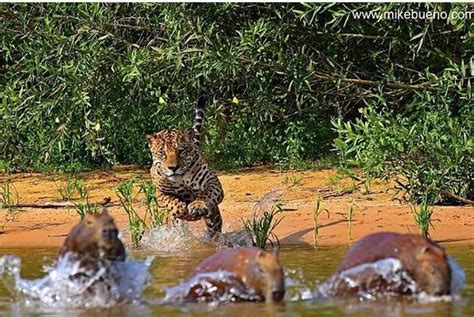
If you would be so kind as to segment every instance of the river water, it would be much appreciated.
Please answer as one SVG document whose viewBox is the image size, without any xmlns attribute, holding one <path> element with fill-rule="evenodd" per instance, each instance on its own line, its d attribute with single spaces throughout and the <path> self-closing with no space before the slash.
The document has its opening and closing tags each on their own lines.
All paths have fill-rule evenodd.
<svg viewBox="0 0 474 317">
<path fill-rule="evenodd" d="M 131 252 L 130 257 L 140 263 L 147 263 L 153 255 L 153 260 L 147 268 L 151 277 L 139 299 L 129 304 L 118 304 L 105 308 L 78 308 L 41 305 L 33 305 L 28 301 L 18 299 L 12 292 L 11 281 L 3 277 L 0 286 L 0 316 L 24 316 L 28 315 L 69 316 L 223 316 L 379 316 L 387 317 L 397 316 L 428 316 L 432 317 L 443 316 L 474 316 L 474 246 L 447 246 L 447 251 L 464 269 L 466 276 L 465 286 L 460 297 L 454 300 L 422 301 L 405 298 L 333 300 L 311 299 L 311 295 L 324 280 L 329 277 L 349 247 L 314 248 L 299 246 L 285 246 L 280 252 L 280 258 L 286 270 L 287 292 L 284 303 L 280 304 L 250 303 L 210 304 L 165 304 L 161 301 L 165 295 L 164 288 L 176 285 L 186 278 L 189 271 L 207 256 L 215 252 L 211 247 L 161 252 L 154 250 L 140 250 Z M 0 257 L 7 255 L 14 255 L 21 259 L 21 279 L 26 280 L 38 279 L 46 275 L 43 268 L 54 263 L 58 250 L 50 249 L 0 249 Z M 143 267 L 126 274 L 143 274 Z"/>
</svg>

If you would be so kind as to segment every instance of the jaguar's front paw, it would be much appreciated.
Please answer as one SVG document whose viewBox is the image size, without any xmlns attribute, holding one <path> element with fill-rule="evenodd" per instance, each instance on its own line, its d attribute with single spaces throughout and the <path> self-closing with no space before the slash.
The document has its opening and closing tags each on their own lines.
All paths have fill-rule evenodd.
<svg viewBox="0 0 474 317">
<path fill-rule="evenodd" d="M 188 211 L 187 207 L 185 203 L 180 201 L 174 201 L 173 204 L 170 209 L 171 209 L 171 213 L 174 218 L 182 219 L 187 217 L 188 215 Z"/>
<path fill-rule="evenodd" d="M 194 201 L 188 205 L 188 212 L 191 217 L 195 218 L 199 218 L 208 215 L 209 211 L 209 209 L 207 205 L 204 201 L 203 201 L 198 200 Z"/>
</svg>

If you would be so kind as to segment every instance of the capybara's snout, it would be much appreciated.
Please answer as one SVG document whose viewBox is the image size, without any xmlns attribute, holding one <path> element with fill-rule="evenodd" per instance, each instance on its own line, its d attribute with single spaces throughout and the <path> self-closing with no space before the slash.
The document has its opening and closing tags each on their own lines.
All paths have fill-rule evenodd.
<svg viewBox="0 0 474 317">
<path fill-rule="evenodd" d="M 283 300 L 285 293 L 285 286 L 283 270 L 281 268 L 274 270 L 271 272 L 267 272 L 267 285 L 266 300 L 269 301 L 280 302 Z"/>
<path fill-rule="evenodd" d="M 277 278 L 275 279 L 272 291 L 272 297 L 274 301 L 282 301 L 284 297 L 285 293 L 285 284 L 283 270 L 281 267 L 278 271 Z"/>
<path fill-rule="evenodd" d="M 438 296 L 450 294 L 450 285 L 451 279 L 449 266 L 446 270 L 445 266 L 441 268 L 437 267 L 433 267 L 435 268 L 425 269 L 425 274 L 422 280 L 419 282 L 423 288 L 425 292 L 431 295 Z"/>
<path fill-rule="evenodd" d="M 273 301 L 279 302 L 283 300 L 285 294 L 285 290 L 284 289 L 282 290 L 276 290 L 272 291 L 272 297 Z"/>
</svg>

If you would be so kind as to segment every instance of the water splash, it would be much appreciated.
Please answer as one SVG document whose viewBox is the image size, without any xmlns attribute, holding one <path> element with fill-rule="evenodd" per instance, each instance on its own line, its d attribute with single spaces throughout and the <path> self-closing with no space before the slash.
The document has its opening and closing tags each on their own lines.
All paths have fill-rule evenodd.
<svg viewBox="0 0 474 317">
<path fill-rule="evenodd" d="M 248 301 L 259 301 L 263 298 L 256 294 L 254 290 L 247 288 L 243 282 L 233 274 L 225 271 L 210 272 L 200 273 L 188 280 L 176 286 L 164 288 L 166 295 L 162 302 L 163 303 L 198 302 L 225 302 Z"/>
<path fill-rule="evenodd" d="M 171 252 L 173 253 L 185 251 L 189 251 L 205 247 L 206 244 L 199 240 L 189 228 L 188 224 L 183 221 L 177 221 L 174 223 L 160 226 L 147 231 L 144 235 L 141 241 L 141 246 L 145 248 L 162 252 Z"/>
<path fill-rule="evenodd" d="M 450 285 L 451 296 L 431 296 L 422 291 L 404 268 L 402 264 L 398 259 L 390 258 L 384 259 L 371 263 L 362 264 L 344 271 L 331 277 L 328 281 L 320 285 L 315 295 L 316 298 L 324 298 L 336 296 L 339 289 L 352 289 L 356 291 L 356 295 L 365 299 L 373 299 L 383 297 L 394 294 L 412 294 L 418 301 L 428 302 L 444 300 L 451 300 L 459 295 L 464 286 L 465 280 L 465 275 L 463 270 L 455 260 L 448 256 L 448 260 L 452 274 L 451 287 Z M 384 285 L 383 289 L 379 289 L 382 282 Z"/>
<path fill-rule="evenodd" d="M 297 301 L 304 300 L 314 299 L 314 295 L 312 291 L 314 288 L 309 286 L 303 275 L 302 269 L 296 270 L 285 269 L 285 287 L 286 289 L 285 300 L 293 302 Z"/>
<path fill-rule="evenodd" d="M 216 236 L 213 241 L 217 246 L 218 249 L 234 248 L 239 247 L 252 247 L 253 245 L 252 235 L 245 229 L 238 229 L 234 231 L 228 231 Z"/>
<path fill-rule="evenodd" d="M 385 296 L 392 293 L 416 294 L 418 289 L 416 283 L 404 269 L 402 264 L 398 259 L 388 258 L 371 263 L 367 263 L 356 266 L 334 275 L 326 282 L 319 286 L 318 291 L 318 295 L 322 297 L 329 297 L 337 295 L 339 290 L 350 289 L 354 290 L 359 297 L 369 299 L 373 299 L 374 295 L 379 296 Z M 384 293 L 379 288 L 381 282 L 386 285 Z"/>
<path fill-rule="evenodd" d="M 465 285 L 465 281 L 466 279 L 464 270 L 462 268 L 455 259 L 450 256 L 447 256 L 448 261 L 451 271 L 451 283 L 450 287 L 451 291 L 451 294 L 456 296 L 460 295 Z"/>
<path fill-rule="evenodd" d="M 0 257 L 0 277 L 6 288 L 10 291 L 17 301 L 20 301 L 27 305 L 36 305 L 60 308 L 89 307 L 109 307 L 120 302 L 137 302 L 149 280 L 148 270 L 154 258 L 150 257 L 143 261 L 133 260 L 128 260 L 124 262 L 114 262 L 107 266 L 100 267 L 97 271 L 87 270 L 80 266 L 79 262 L 73 260 L 69 253 L 58 259 L 54 266 L 44 268 L 48 275 L 39 279 L 29 280 L 20 278 L 21 259 L 15 256 L 6 256 Z"/>
<path fill-rule="evenodd" d="M 183 221 L 179 221 L 173 224 L 163 225 L 150 230 L 145 233 L 141 241 L 142 248 L 168 253 L 184 253 L 200 249 L 212 248 L 219 249 L 241 247 L 247 247 L 252 246 L 252 236 L 244 229 L 239 229 L 218 234 L 210 240 L 204 236 L 202 237 L 195 235 L 195 231 L 190 229 L 188 224 Z"/>
<path fill-rule="evenodd" d="M 269 210 L 277 201 L 279 197 L 283 194 L 284 190 L 273 190 L 267 193 L 255 202 L 252 208 L 252 217 L 256 218 L 260 218 L 263 214 L 264 212 Z"/>
</svg>

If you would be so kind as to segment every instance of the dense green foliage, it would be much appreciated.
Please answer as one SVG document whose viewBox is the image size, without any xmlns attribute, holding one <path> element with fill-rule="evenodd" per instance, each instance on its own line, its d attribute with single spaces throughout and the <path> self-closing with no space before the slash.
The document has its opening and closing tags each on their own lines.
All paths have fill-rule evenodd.
<svg viewBox="0 0 474 317">
<path fill-rule="evenodd" d="M 362 166 L 368 177 L 391 177 L 396 175 L 401 189 L 407 192 L 412 203 L 421 203 L 427 211 L 427 206 L 436 203 L 455 200 L 459 203 L 460 198 L 474 199 L 474 141 L 473 137 L 474 115 L 474 104 L 472 98 L 471 80 L 474 76 L 473 41 L 473 24 L 471 19 L 458 24 L 448 33 L 456 43 L 451 47 L 435 47 L 437 41 L 444 35 L 424 33 L 413 37 L 431 43 L 425 47 L 427 56 L 445 58 L 444 63 L 436 58 L 432 60 L 432 65 L 409 69 L 414 78 L 422 78 L 423 82 L 429 84 L 425 88 L 417 89 L 409 95 L 401 93 L 395 101 L 389 94 L 375 93 L 358 105 L 359 118 L 349 121 L 340 118 L 332 121 L 339 136 L 335 141 L 335 146 L 347 164 Z M 420 63 L 424 57 L 422 43 L 419 48 L 413 51 L 413 63 Z M 456 30 L 461 33 L 461 37 L 455 37 Z"/>
<path fill-rule="evenodd" d="M 371 106 L 361 110 L 364 119 L 358 119 L 353 123 L 344 123 L 340 121 L 335 124 L 342 138 L 336 140 L 336 146 L 346 156 L 347 161 L 362 165 L 369 176 L 376 177 L 389 177 L 397 175 L 401 184 L 415 202 L 426 201 L 430 204 L 444 200 L 447 192 L 465 197 L 472 197 L 474 189 L 474 142 L 472 138 L 472 127 L 474 123 L 472 109 L 463 109 L 462 113 L 455 116 L 447 109 L 438 109 L 432 104 L 425 106 L 423 101 L 418 105 L 429 109 L 420 109 L 408 115 L 393 115 L 390 111 L 384 110 L 377 112 Z"/>
<path fill-rule="evenodd" d="M 469 78 L 472 74 L 472 20 L 372 20 L 354 19 L 353 11 L 428 10 L 465 11 L 468 4 L 61 4 L 1 4 L 0 16 L 2 52 L 0 62 L 2 66 L 0 117 L 3 134 L 0 140 L 1 158 L 17 169 L 41 169 L 45 166 L 86 165 L 94 166 L 115 163 L 147 164 L 150 158 L 144 137 L 145 133 L 173 126 L 187 128 L 192 123 L 194 103 L 203 92 L 211 96 L 206 115 L 204 148 L 210 161 L 238 165 L 264 161 L 291 162 L 324 157 L 329 153 L 335 134 L 331 128 L 331 118 L 339 116 L 344 120 L 352 120 L 359 116 L 357 110 L 369 103 L 388 127 L 409 127 L 416 120 L 428 120 L 413 131 L 387 135 L 391 138 L 418 136 L 413 141 L 418 147 L 422 129 L 430 129 L 428 122 L 434 115 L 441 122 L 448 117 L 453 126 L 437 127 L 436 133 L 448 133 L 434 154 L 420 160 L 428 161 L 435 157 L 434 167 L 444 166 L 443 156 L 456 147 L 463 153 L 473 150 L 462 140 L 458 146 L 450 141 L 467 132 L 465 119 L 472 115 Z M 375 145 L 365 150 L 374 152 L 378 160 L 387 159 L 384 146 Z M 358 148 L 358 163 L 362 165 L 371 154 Z M 467 189 L 461 183 L 455 191 L 461 193 Z M 359 145 L 382 141 L 364 139 Z M 455 155 L 453 162 L 459 162 L 463 154 Z M 349 136 L 341 133 L 342 143 Z M 460 174 L 467 168 L 460 166 Z"/>
</svg>

